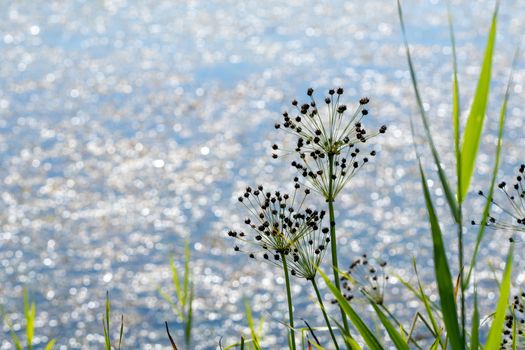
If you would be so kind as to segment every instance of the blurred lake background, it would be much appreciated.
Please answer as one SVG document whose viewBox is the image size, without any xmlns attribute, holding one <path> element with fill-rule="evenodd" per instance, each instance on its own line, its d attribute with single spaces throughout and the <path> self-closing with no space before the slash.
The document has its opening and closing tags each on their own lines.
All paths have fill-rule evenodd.
<svg viewBox="0 0 525 350">
<path fill-rule="evenodd" d="M 431 243 L 410 134 L 409 117 L 413 116 L 421 136 L 394 0 L 334 1 L 45 1 L 0 1 L 0 302 L 17 323 L 21 319 L 23 287 L 27 287 L 37 300 L 37 343 L 57 336 L 59 349 L 95 349 L 103 342 L 101 318 L 106 290 L 110 293 L 115 322 L 122 312 L 125 316 L 125 348 L 160 349 L 168 345 L 163 323 L 167 320 L 180 340 L 182 332 L 168 304 L 159 297 L 158 287 L 171 292 L 169 258 L 182 261 L 184 239 L 191 241 L 197 298 L 195 302 L 195 349 L 208 349 L 237 340 L 245 325 L 242 298 L 248 297 L 257 315 L 266 317 L 265 338 L 272 349 L 284 346 L 282 319 L 286 310 L 282 279 L 274 280 L 275 269 L 233 253 L 233 244 L 226 236 L 227 229 L 242 222 L 244 212 L 235 199 L 247 184 L 285 188 L 295 174 L 289 163 L 293 158 L 272 159 L 270 145 L 283 136 L 272 128 L 293 97 L 304 101 L 306 88 L 313 87 L 320 101 L 330 87 L 345 87 L 345 102 L 351 106 L 363 95 L 371 98 L 368 126 L 388 125 L 388 134 L 371 142 L 379 155 L 358 175 L 340 198 L 338 210 L 340 264 L 345 267 L 362 252 L 388 260 L 390 271 L 411 279 L 411 258 L 416 256 L 424 281 L 432 281 Z M 445 0 L 404 0 L 405 20 L 426 108 L 449 176 L 454 175 L 451 113 L 451 56 Z M 514 52 L 525 27 L 525 1 L 502 1 L 493 73 L 494 81 L 481 149 L 470 196 L 487 189 L 495 148 L 497 117 Z M 466 112 L 475 86 L 494 3 L 487 0 L 452 1 L 458 49 L 462 110 Z M 524 161 L 525 66 L 521 57 L 509 106 L 501 179 L 510 179 L 516 167 Z M 500 269 L 508 234 L 489 230 L 482 248 L 477 279 L 485 313 L 496 300 L 485 288 L 495 284 L 487 262 Z M 419 304 L 407 301 L 408 293 L 394 278 L 387 288 L 386 302 L 408 321 Z M 293 290 L 302 302 L 296 317 L 321 324 L 308 286 L 297 280 Z M 451 225 L 441 187 L 435 181 L 431 183 L 441 219 Z M 477 198 L 464 214 L 467 219 L 480 220 L 482 200 Z M 514 285 L 523 285 L 525 260 L 518 252 Z M 452 251 L 455 247 L 455 232 L 450 226 L 443 228 Z M 5 325 L 0 335 L 0 349 L 10 349 Z M 476 231 L 468 227 L 465 241 L 473 242 Z M 426 156 L 428 173 L 435 179 L 431 162 Z"/>
</svg>

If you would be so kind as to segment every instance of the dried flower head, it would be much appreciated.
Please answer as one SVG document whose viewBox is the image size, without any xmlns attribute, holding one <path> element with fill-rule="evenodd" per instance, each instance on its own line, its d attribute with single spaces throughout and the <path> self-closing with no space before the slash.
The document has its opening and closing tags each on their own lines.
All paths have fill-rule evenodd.
<svg viewBox="0 0 525 350">
<path fill-rule="evenodd" d="M 497 186 L 503 200 L 495 201 L 496 193 L 491 200 L 492 204 L 501 211 L 502 217 L 501 219 L 496 219 L 492 212 L 488 215 L 486 222 L 487 227 L 504 230 L 512 232 L 511 241 L 514 241 L 518 239 L 517 233 L 525 233 L 525 191 L 524 182 L 525 164 L 522 164 L 519 168 L 514 183 L 510 186 L 505 182 L 501 182 Z M 488 197 L 480 190 L 478 194 L 486 198 Z M 472 221 L 472 225 L 476 225 L 476 221 Z"/>
<path fill-rule="evenodd" d="M 283 123 L 274 124 L 276 129 L 283 129 L 297 138 L 294 152 L 298 153 L 300 160 L 292 162 L 292 166 L 298 170 L 309 186 L 320 193 L 327 199 L 334 199 L 351 178 L 377 153 L 373 150 L 367 154 L 360 149 L 361 145 L 371 138 L 386 132 L 386 126 L 383 125 L 380 129 L 374 132 L 369 132 L 363 125 L 362 120 L 369 113 L 365 106 L 369 103 L 369 98 L 362 98 L 354 112 L 348 115 L 348 106 L 340 103 L 340 99 L 343 94 L 343 88 L 331 89 L 324 101 L 325 107 L 319 108 L 313 96 L 314 91 L 310 88 L 306 94 L 311 98 L 309 103 L 300 104 L 295 100 L 291 102 L 295 111 L 291 113 L 283 112 Z M 273 145 L 273 157 L 277 158 L 278 145 Z"/>
<path fill-rule="evenodd" d="M 291 195 L 279 192 L 265 192 L 262 184 L 254 189 L 248 187 L 244 193 L 238 199 L 248 210 L 249 215 L 244 222 L 249 228 L 248 232 L 230 230 L 227 235 L 237 240 L 243 247 L 236 245 L 234 251 L 246 251 L 251 258 L 261 257 L 265 260 L 276 265 L 282 265 L 282 256 L 287 256 L 287 262 L 290 268 L 290 273 L 295 276 L 310 279 L 314 277 L 325 253 L 327 244 L 329 240 L 328 235 L 329 229 L 321 227 L 325 212 L 307 208 L 303 210 L 303 206 L 306 198 L 310 193 L 310 189 L 305 189 L 303 197 L 299 194 L 300 186 L 296 181 L 294 193 Z"/>
<path fill-rule="evenodd" d="M 342 285 L 346 299 L 351 300 L 357 296 L 356 290 L 372 300 L 378 305 L 382 305 L 384 301 L 384 295 L 385 287 L 389 277 L 385 272 L 384 269 L 387 263 L 383 261 L 378 261 L 370 262 L 366 254 L 353 261 L 346 274 L 341 277 Z"/>
<path fill-rule="evenodd" d="M 525 349 L 525 293 L 522 293 L 514 296 L 510 309 L 510 311 L 506 316 L 501 345 L 501 349 Z M 517 345 L 514 348 L 513 344 Z M 513 334 L 515 334 L 515 340 L 513 335 Z"/>
</svg>

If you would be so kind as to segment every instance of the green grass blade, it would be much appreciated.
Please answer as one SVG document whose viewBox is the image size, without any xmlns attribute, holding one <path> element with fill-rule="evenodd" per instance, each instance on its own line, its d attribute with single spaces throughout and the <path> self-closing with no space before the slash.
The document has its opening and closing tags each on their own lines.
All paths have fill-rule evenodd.
<svg viewBox="0 0 525 350">
<path fill-rule="evenodd" d="M 52 340 L 48 342 L 48 343 L 44 349 L 45 350 L 52 350 L 55 344 L 56 340 L 57 339 L 52 339 Z"/>
<path fill-rule="evenodd" d="M 184 333 L 186 344 L 188 348 L 191 342 L 191 333 L 192 329 L 193 313 L 192 307 L 193 303 L 194 293 L 194 288 L 193 283 L 191 283 L 190 290 L 188 298 L 188 307 L 186 316 Z"/>
<path fill-rule="evenodd" d="M 477 86 L 465 128 L 463 141 L 461 149 L 461 178 L 460 183 L 461 193 L 460 198 L 465 198 L 473 175 L 475 162 L 479 146 L 489 95 L 493 55 L 496 36 L 497 18 L 498 14 L 499 2 L 497 2 L 493 15 L 488 37 L 482 66 Z"/>
<path fill-rule="evenodd" d="M 362 349 L 359 344 L 354 340 L 346 330 L 343 325 L 336 320 L 334 319 L 333 321 L 336 325 L 340 332 L 341 336 L 342 336 L 346 346 L 347 346 L 347 349 L 354 350 L 362 350 Z"/>
<path fill-rule="evenodd" d="M 404 338 L 397 330 L 395 326 L 391 323 L 387 317 L 379 307 L 371 300 L 371 304 L 379 318 L 381 322 L 387 331 L 397 350 L 409 350 L 409 346 Z"/>
<path fill-rule="evenodd" d="M 474 291 L 474 307 L 472 319 L 471 336 L 471 344 L 470 349 L 473 350 L 478 350 L 479 348 L 479 336 L 480 318 L 478 306 L 477 292 L 477 288 L 475 286 Z"/>
<path fill-rule="evenodd" d="M 183 288 L 183 297 L 182 304 L 185 306 L 188 300 L 189 294 L 190 293 L 189 289 L 190 267 L 190 244 L 189 240 L 185 242 L 184 259 L 184 267 Z"/>
<path fill-rule="evenodd" d="M 110 308 L 109 293 L 110 292 L 106 291 L 105 313 L 105 316 L 103 316 L 102 321 L 103 322 L 104 334 L 106 350 L 111 350 L 110 328 Z"/>
<path fill-rule="evenodd" d="M 261 349 L 253 320 L 252 312 L 248 301 L 246 299 L 244 300 L 245 312 L 246 316 L 251 335 L 255 349 Z"/>
<path fill-rule="evenodd" d="M 181 303 L 183 300 L 183 291 L 180 284 L 180 281 L 177 269 L 175 265 L 175 264 L 173 256 L 170 260 L 170 267 L 172 274 L 172 282 L 175 289 L 176 294 L 178 302 Z"/>
<path fill-rule="evenodd" d="M 507 257 L 505 269 L 500 287 L 499 298 L 494 317 L 484 349 L 498 349 L 501 343 L 502 331 L 504 323 L 510 294 L 512 264 L 513 258 L 514 244 L 511 244 Z"/>
<path fill-rule="evenodd" d="M 103 327 L 104 335 L 105 346 L 106 350 L 111 350 L 110 339 L 109 341 L 108 333 L 106 328 L 105 319 L 103 315 L 102 320 Z"/>
<path fill-rule="evenodd" d="M 107 290 L 106 297 L 105 309 L 106 317 L 106 324 L 107 328 L 108 338 L 110 337 L 110 306 L 109 293 Z"/>
<path fill-rule="evenodd" d="M 417 268 L 416 260 L 414 258 L 413 263 L 413 265 L 415 273 L 417 280 L 419 292 L 424 305 L 426 311 L 431 323 L 433 331 L 437 338 L 439 338 L 439 342 L 441 343 L 441 340 L 439 328 L 435 319 L 434 314 L 432 310 L 431 303 L 427 296 L 425 295 L 423 287 L 420 279 L 419 276 Z"/>
<path fill-rule="evenodd" d="M 460 221 L 459 216 L 459 211 L 457 203 L 452 190 L 451 189 L 445 172 L 441 164 L 442 164 L 431 134 L 430 128 L 419 90 L 417 79 L 408 43 L 402 10 L 400 0 L 397 0 L 398 12 L 403 38 L 408 65 L 412 83 L 415 94 L 417 104 L 420 114 L 428 144 L 429 144 L 434 162 L 437 167 L 438 175 L 445 194 L 446 199 L 451 211 L 451 213 L 457 223 Z"/>
<path fill-rule="evenodd" d="M 499 168 L 505 122 L 508 102 L 513 81 L 514 72 L 517 64 L 520 53 L 520 49 L 519 45 L 515 52 L 512 65 L 507 84 L 503 102 L 500 110 L 498 131 L 498 135 L 495 159 L 492 172 L 489 190 L 485 203 L 479 230 L 477 235 L 473 254 L 470 263 L 469 270 L 464 282 L 465 284 L 464 288 L 468 287 L 471 275 L 476 263 L 477 255 L 479 251 L 480 245 L 484 235 L 486 227 L 486 220 L 487 220 L 492 202 L 492 198 Z"/>
<path fill-rule="evenodd" d="M 453 96 L 452 107 L 453 105 L 452 115 L 454 131 L 454 146 L 456 162 L 457 186 L 457 199 L 459 203 L 462 203 L 464 199 L 461 194 L 461 164 L 460 141 L 460 96 L 458 79 L 457 74 L 457 60 L 455 36 L 454 32 L 452 16 L 452 12 L 450 8 L 450 2 L 447 3 L 448 20 L 450 37 L 452 49 L 453 69 Z"/>
<path fill-rule="evenodd" d="M 452 282 L 452 278 L 447 260 L 442 234 L 439 223 L 432 201 L 425 176 L 420 161 L 419 168 L 423 190 L 431 227 L 434 255 L 435 275 L 439 293 L 441 308 L 445 325 L 450 343 L 453 350 L 459 350 L 463 349 L 463 344 L 462 337 L 458 323 L 458 317 L 454 294 L 454 288 Z"/>
<path fill-rule="evenodd" d="M 26 320 L 26 337 L 28 349 L 31 350 L 32 348 L 32 343 L 34 335 L 34 324 L 36 312 L 36 306 L 34 302 L 30 302 L 29 297 L 28 289 L 24 289 L 24 297 L 23 295 L 24 303 L 24 312 Z"/>
<path fill-rule="evenodd" d="M 123 337 L 124 323 L 124 317 L 125 316 L 121 315 L 121 325 L 119 335 L 119 339 L 118 350 L 120 350 L 122 342 Z"/>
<path fill-rule="evenodd" d="M 354 325 L 357 330 L 363 338 L 365 342 L 371 350 L 383 349 L 382 345 L 374 334 L 367 326 L 343 296 L 337 288 L 321 270 L 319 270 L 319 273 L 337 300 L 342 309 L 349 318 Z"/>
</svg>

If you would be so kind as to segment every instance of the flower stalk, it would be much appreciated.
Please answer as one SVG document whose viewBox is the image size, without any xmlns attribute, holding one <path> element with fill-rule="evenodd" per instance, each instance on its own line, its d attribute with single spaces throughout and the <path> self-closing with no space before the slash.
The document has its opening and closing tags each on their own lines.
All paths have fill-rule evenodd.
<svg viewBox="0 0 525 350">
<path fill-rule="evenodd" d="M 286 256 L 283 251 L 279 254 L 281 255 L 284 277 L 285 276 L 286 291 L 287 295 L 288 311 L 289 316 L 290 338 L 291 350 L 296 350 L 295 335 L 294 324 L 293 311 L 293 307 L 290 284 L 288 267 L 287 265 Z"/>
</svg>

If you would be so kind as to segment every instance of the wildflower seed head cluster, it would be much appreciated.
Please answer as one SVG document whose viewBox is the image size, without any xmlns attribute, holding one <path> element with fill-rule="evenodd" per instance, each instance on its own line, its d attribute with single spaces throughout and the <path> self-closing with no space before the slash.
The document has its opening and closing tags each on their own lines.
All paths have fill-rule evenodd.
<svg viewBox="0 0 525 350">
<path fill-rule="evenodd" d="M 362 147 L 369 139 L 386 132 L 386 126 L 381 126 L 378 130 L 371 132 L 364 127 L 363 120 L 369 113 L 366 107 L 369 102 L 369 98 L 362 98 L 354 112 L 348 112 L 348 106 L 341 103 L 341 98 L 344 92 L 342 88 L 330 89 L 324 100 L 323 106 L 319 106 L 314 98 L 314 91 L 310 88 L 307 92 L 310 102 L 301 104 L 296 100 L 292 101 L 293 112 L 283 112 L 283 122 L 274 124 L 276 129 L 281 129 L 296 137 L 295 148 L 291 150 L 280 150 L 286 153 L 298 153 L 299 159 L 292 162 L 292 166 L 296 169 L 309 186 L 321 194 L 328 200 L 333 200 L 350 180 L 376 153 L 375 151 L 365 152 Z M 272 147 L 274 159 L 278 157 L 279 146 L 275 143 Z"/>
<path fill-rule="evenodd" d="M 511 185 L 501 181 L 497 186 L 501 196 L 494 195 L 490 202 L 501 212 L 500 218 L 496 219 L 495 215 L 492 212 L 488 215 L 486 223 L 487 227 L 508 231 L 512 232 L 511 241 L 514 241 L 519 238 L 518 233 L 525 233 L 525 164 L 522 164 L 518 169 L 515 180 Z M 477 192 L 481 196 L 488 198 L 483 191 Z M 476 225 L 476 221 L 472 221 L 472 225 Z M 496 201 L 495 197 L 500 197 Z"/>
<path fill-rule="evenodd" d="M 228 236 L 235 239 L 238 244 L 234 246 L 234 251 L 245 252 L 253 259 L 260 258 L 278 266 L 282 265 L 282 257 L 286 257 L 292 275 L 308 279 L 313 279 L 326 250 L 326 246 L 329 241 L 328 235 L 329 229 L 321 226 L 326 212 L 304 207 L 305 199 L 311 192 L 307 188 L 303 190 L 299 184 L 295 182 L 293 194 L 266 191 L 261 184 L 256 188 L 247 187 L 238 200 L 246 208 L 248 215 L 244 222 L 248 231 L 229 231 Z"/>
<path fill-rule="evenodd" d="M 341 278 L 342 286 L 345 298 L 350 301 L 361 294 L 374 301 L 376 304 L 381 305 L 384 303 L 384 299 L 385 287 L 390 277 L 385 272 L 386 262 L 384 261 L 371 262 L 368 258 L 366 253 L 359 258 L 354 260 L 346 273 Z"/>
<path fill-rule="evenodd" d="M 501 345 L 500 349 L 504 350 L 509 349 L 525 349 L 525 294 L 523 291 L 521 294 L 515 295 L 510 306 L 510 310 L 506 316 Z"/>
</svg>

